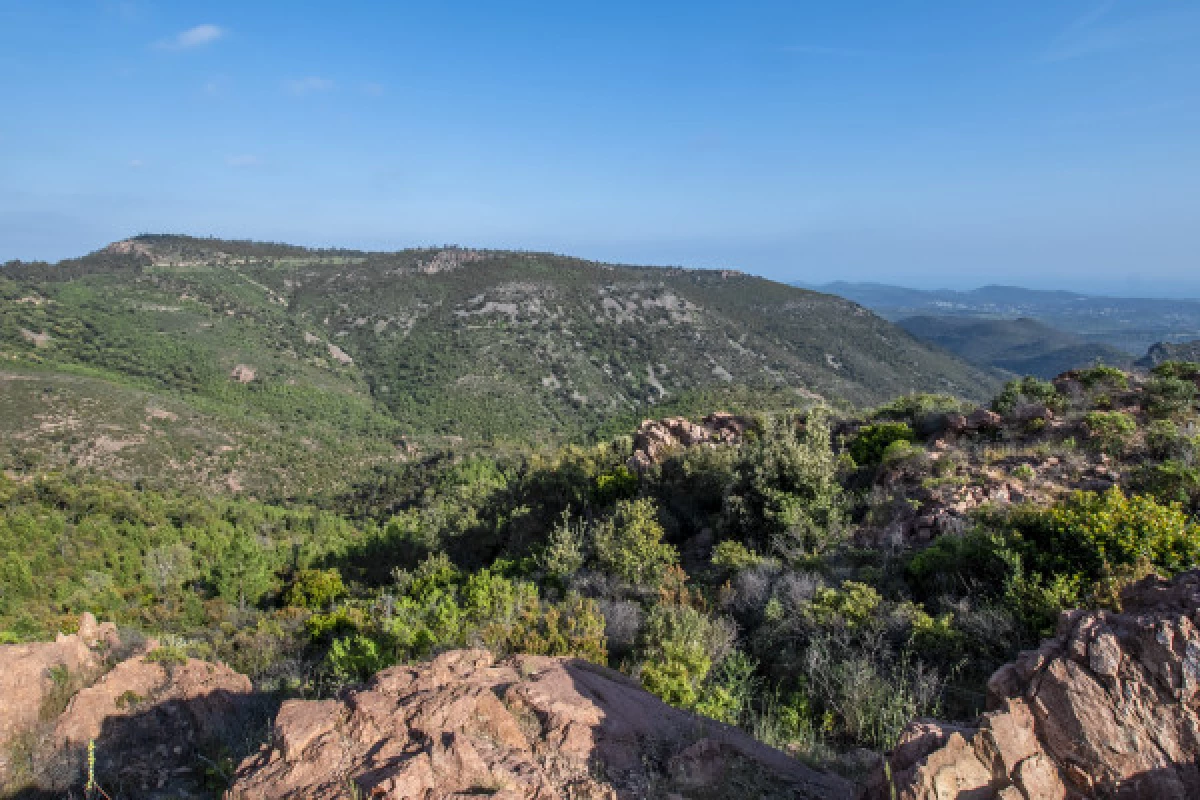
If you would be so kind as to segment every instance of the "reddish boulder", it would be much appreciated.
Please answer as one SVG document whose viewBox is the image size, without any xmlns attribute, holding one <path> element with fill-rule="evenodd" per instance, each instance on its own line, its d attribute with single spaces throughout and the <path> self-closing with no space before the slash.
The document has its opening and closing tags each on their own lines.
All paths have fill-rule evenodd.
<svg viewBox="0 0 1200 800">
<path fill-rule="evenodd" d="M 1152 576 L 1130 587 L 1123 595 L 1123 612 L 1080 611 L 1063 614 L 1057 635 L 998 670 L 989 683 L 989 711 L 973 728 L 955 728 L 928 721 L 910 724 L 888 761 L 891 778 L 882 770 L 872 778 L 866 797 L 905 800 L 1019 798 L 1122 798 L 1160 800 L 1200 797 L 1200 630 L 1200 569 L 1167 581 Z"/>
<path fill-rule="evenodd" d="M 241 764 L 229 796 L 233 800 L 364 797 L 433 800 L 479 796 L 519 800 L 582 798 L 613 800 L 691 794 L 701 786 L 705 797 L 850 798 L 854 792 L 847 781 L 812 770 L 735 729 L 666 705 L 617 672 L 575 659 L 517 656 L 498 663 L 485 651 L 453 651 L 417 667 L 398 667 L 380 672 L 368 686 L 336 700 L 287 702 L 277 716 L 273 743 Z"/>
<path fill-rule="evenodd" d="M 56 641 L 0 646 L 0 766 L 0 789 L 8 780 L 8 743 L 16 736 L 31 730 L 44 720 L 44 715 L 57 713 L 61 708 L 48 708 L 54 694 L 69 691 L 72 686 L 82 685 L 96 677 L 103 667 L 104 654 L 117 643 L 117 631 L 111 623 L 99 625 L 91 614 L 85 613 L 81 619 L 78 632 L 70 635 L 59 635 Z"/>
<path fill-rule="evenodd" d="M 674 417 L 661 420 L 644 420 L 634 436 L 634 451 L 627 464 L 631 470 L 642 471 L 662 461 L 671 453 L 681 448 L 701 445 L 730 444 L 740 442 L 749 426 L 748 420 L 726 412 L 716 412 L 704 418 L 701 423 L 694 423 L 683 417 Z"/>
</svg>

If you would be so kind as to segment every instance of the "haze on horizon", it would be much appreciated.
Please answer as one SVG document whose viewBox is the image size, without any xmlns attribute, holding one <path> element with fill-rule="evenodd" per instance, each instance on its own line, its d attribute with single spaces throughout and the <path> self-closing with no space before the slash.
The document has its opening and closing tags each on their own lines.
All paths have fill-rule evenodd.
<svg viewBox="0 0 1200 800">
<path fill-rule="evenodd" d="M 0 261 L 71 257 L 138 232 L 170 232 L 378 249 L 445 243 L 555 251 L 611 261 L 736 268 L 789 282 L 872 281 L 921 287 L 968 288 L 993 283 L 1105 293 L 1182 296 L 1200 294 L 1200 5 L 1152 0 L 1137 2 L 886 3 L 690 2 L 580 4 L 451 2 L 439 4 L 178 3 L 106 0 L 59 4 L 0 0 Z"/>
</svg>

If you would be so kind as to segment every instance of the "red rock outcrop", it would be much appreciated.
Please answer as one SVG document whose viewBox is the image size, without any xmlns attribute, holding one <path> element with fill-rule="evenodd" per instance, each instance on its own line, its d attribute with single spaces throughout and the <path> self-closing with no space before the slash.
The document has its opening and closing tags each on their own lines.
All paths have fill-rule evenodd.
<svg viewBox="0 0 1200 800">
<path fill-rule="evenodd" d="M 1200 569 L 1166 581 L 1152 576 L 1130 587 L 1123 595 L 1123 612 L 1079 611 L 1063 614 L 1056 636 L 997 671 L 989 683 L 989 704 L 994 710 L 984 715 L 976 727 L 960 728 L 929 721 L 910 724 L 889 759 L 892 789 L 884 773 L 876 774 L 867 793 L 868 798 L 1006 800 L 1108 798 L 1168 800 L 1200 797 Z"/>
<path fill-rule="evenodd" d="M 182 663 L 163 664 L 140 656 L 122 662 L 92 686 L 78 691 L 56 722 L 53 734 L 54 745 L 63 754 L 84 749 L 89 741 L 96 741 L 97 773 L 111 785 L 127 786 L 142 792 L 165 789 L 169 782 L 195 777 L 189 773 L 197 769 L 196 748 L 215 740 L 225 740 L 245 721 L 244 707 L 252 694 L 251 680 L 225 665 L 188 659 Z"/>
<path fill-rule="evenodd" d="M 230 800 L 265 800 L 269 798 L 326 799 L 358 797 L 433 800 L 485 796 L 506 800 L 669 798 L 675 797 L 850 798 L 853 793 L 850 783 L 812 770 L 733 728 L 669 707 L 617 672 L 574 659 L 517 656 L 498 663 L 486 651 L 453 651 L 417 667 L 397 667 L 380 672 L 366 689 L 347 692 L 341 699 L 286 702 L 277 717 L 273 743 L 242 763 L 229 794 Z"/>
<path fill-rule="evenodd" d="M 694 423 L 683 417 L 674 417 L 661 420 L 644 420 L 634 436 L 634 452 L 627 464 L 630 469 L 640 471 L 660 462 L 671 452 L 681 447 L 735 443 L 741 440 L 749 426 L 748 420 L 726 412 L 716 412 L 707 416 L 699 423 Z"/>
<path fill-rule="evenodd" d="M 62 691 L 72 682 L 84 682 L 98 674 L 102 667 L 105 652 L 113 647 L 117 640 L 116 628 L 110 623 L 99 625 L 92 614 L 85 613 L 81 619 L 78 632 L 70 635 L 59 635 L 56 641 L 0 646 L 0 788 L 5 785 L 9 770 L 6 746 L 12 738 L 37 726 L 42 720 L 51 692 Z"/>
</svg>

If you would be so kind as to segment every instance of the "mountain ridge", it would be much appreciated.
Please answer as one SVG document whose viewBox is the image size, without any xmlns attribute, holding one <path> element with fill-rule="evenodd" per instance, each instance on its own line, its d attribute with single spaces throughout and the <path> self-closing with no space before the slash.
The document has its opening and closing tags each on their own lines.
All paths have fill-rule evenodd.
<svg viewBox="0 0 1200 800">
<path fill-rule="evenodd" d="M 15 370 L 86 370 L 91 378 L 166 396 L 240 431 L 258 431 L 215 446 L 214 461 L 236 476 L 272 472 L 241 467 L 245 439 L 260 441 L 269 429 L 292 449 L 345 453 L 329 462 L 349 464 L 355 452 L 396 459 L 416 446 L 435 449 L 457 440 L 539 439 L 549 442 L 629 427 L 650 411 L 683 413 L 721 407 L 787 407 L 823 401 L 873 405 L 912 391 L 940 391 L 981 400 L 998 385 L 997 375 L 927 346 L 855 303 L 733 271 L 614 265 L 553 254 L 451 247 L 372 252 L 166 235 L 141 235 L 57 264 L 12 262 L 0 268 L 0 353 Z M 38 426 L 104 426 L 102 418 L 85 423 L 82 394 L 31 428 L 8 428 L 17 442 L 51 435 Z M 147 442 L 119 448 L 117 455 L 135 452 L 157 438 L 128 420 L 119 427 Z M 29 391 L 13 411 L 18 420 L 50 402 Z"/>
</svg>

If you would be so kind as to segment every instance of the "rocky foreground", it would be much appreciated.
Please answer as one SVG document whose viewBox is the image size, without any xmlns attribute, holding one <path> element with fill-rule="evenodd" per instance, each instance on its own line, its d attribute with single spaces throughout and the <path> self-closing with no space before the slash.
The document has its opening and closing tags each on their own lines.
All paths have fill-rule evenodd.
<svg viewBox="0 0 1200 800">
<path fill-rule="evenodd" d="M 995 708 L 973 726 L 963 728 L 925 720 L 910 724 L 888 761 L 889 771 L 879 771 L 868 790 L 869 800 L 940 800 L 945 797 L 978 800 L 1046 800 L 1104 798 L 1169 800 L 1200 797 L 1200 631 L 1200 570 L 1193 570 L 1168 582 L 1152 576 L 1130 587 L 1123 595 L 1123 612 L 1071 612 L 1062 616 L 1056 636 L 997 671 L 989 682 L 989 705 Z"/>
<path fill-rule="evenodd" d="M 780 752 L 760 744 L 740 730 L 667 706 L 622 674 L 576 659 L 518 656 L 497 663 L 486 651 L 453 651 L 417 667 L 397 667 L 380 672 L 368 687 L 333 700 L 287 702 L 279 712 L 273 743 L 241 765 L 229 797 L 239 800 L 275 798 L 341 798 L 357 796 L 435 800 L 487 796 L 509 800 L 655 798 L 851 798 L 855 791 L 849 782 L 810 769 Z"/>
<path fill-rule="evenodd" d="M 1200 569 L 1167 580 L 1150 577 L 1128 588 L 1117 611 L 1080 611 L 1063 614 L 1057 635 L 996 672 L 989 684 L 991 710 L 971 726 L 918 720 L 908 726 L 898 746 L 863 788 L 810 768 L 732 728 L 665 705 L 623 674 L 576 659 L 516 656 L 498 662 L 486 651 L 450 651 L 423 665 L 385 669 L 367 686 L 321 701 L 291 700 L 281 707 L 268 742 L 236 768 L 228 800 L 283 798 L 497 798 L 537 800 L 556 798 L 852 798 L 872 800 L 1081 800 L 1085 798 L 1200 798 Z M 165 656 L 150 643 L 118 661 L 119 639 L 111 625 L 99 625 L 88 615 L 77 633 L 50 643 L 0 646 L 0 779 L 6 792 L 26 787 L 63 792 L 83 786 L 86 743 L 96 742 L 97 775 L 112 797 L 193 797 L 205 790 L 206 746 L 244 733 L 255 699 L 248 679 L 222 665 Z M 72 680 L 89 683 L 58 707 Z"/>
</svg>

